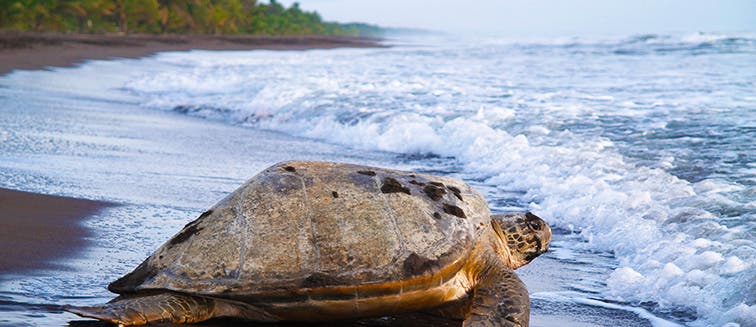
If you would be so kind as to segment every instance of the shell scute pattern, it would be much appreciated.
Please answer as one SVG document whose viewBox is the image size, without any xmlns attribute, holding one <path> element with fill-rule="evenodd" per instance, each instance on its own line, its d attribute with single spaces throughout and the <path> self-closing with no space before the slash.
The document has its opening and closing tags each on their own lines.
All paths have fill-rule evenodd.
<svg viewBox="0 0 756 327">
<path fill-rule="evenodd" d="M 190 224 L 179 234 L 183 239 L 169 241 L 132 273 L 113 283 L 115 290 L 164 289 L 203 294 L 251 294 L 273 290 L 304 288 L 338 285 L 372 284 L 395 281 L 433 272 L 467 255 L 480 230 L 479 225 L 490 222 L 490 211 L 483 197 L 466 184 L 454 179 L 347 164 L 293 161 L 281 163 L 264 170 L 211 209 L 210 213 Z M 459 208 L 456 214 L 443 209 L 449 206 Z M 388 182 L 391 192 L 384 192 Z M 424 189 L 433 186 L 430 194 Z M 462 211 L 467 219 L 458 217 Z"/>
</svg>

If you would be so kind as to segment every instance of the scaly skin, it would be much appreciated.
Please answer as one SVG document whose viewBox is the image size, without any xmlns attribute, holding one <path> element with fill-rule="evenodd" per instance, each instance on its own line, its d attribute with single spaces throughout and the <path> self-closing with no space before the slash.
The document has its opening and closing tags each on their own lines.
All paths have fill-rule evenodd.
<svg viewBox="0 0 756 327">
<path fill-rule="evenodd" d="M 102 306 L 92 307 L 65 307 L 64 309 L 75 314 L 106 321 L 123 326 L 142 325 L 150 323 L 168 322 L 173 323 L 194 323 L 207 320 L 216 315 L 216 301 L 211 298 L 183 295 L 176 293 L 167 292 L 153 295 L 128 297 L 120 297 L 109 303 Z"/>
</svg>

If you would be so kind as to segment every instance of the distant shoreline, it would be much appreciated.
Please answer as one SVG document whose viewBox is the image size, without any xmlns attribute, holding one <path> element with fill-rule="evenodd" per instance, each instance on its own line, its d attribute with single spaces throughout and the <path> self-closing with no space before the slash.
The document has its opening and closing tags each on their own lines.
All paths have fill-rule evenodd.
<svg viewBox="0 0 756 327">
<path fill-rule="evenodd" d="M 362 48 L 385 47 L 379 38 L 336 36 L 320 36 L 316 35 L 296 36 L 228 35 L 195 35 L 173 34 L 161 35 L 129 34 L 125 35 L 113 34 L 74 34 L 23 32 L 0 31 L 0 76 L 15 70 L 43 69 L 50 66 L 58 67 L 75 65 L 92 59 L 139 58 L 163 51 L 210 50 L 251 50 L 255 49 L 282 50 L 326 49 L 348 47 Z"/>
</svg>

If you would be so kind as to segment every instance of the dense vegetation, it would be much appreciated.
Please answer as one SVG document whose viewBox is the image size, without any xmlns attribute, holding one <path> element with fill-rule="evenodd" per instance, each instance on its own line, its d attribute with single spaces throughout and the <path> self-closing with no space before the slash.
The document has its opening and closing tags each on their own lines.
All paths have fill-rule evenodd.
<svg viewBox="0 0 756 327">
<path fill-rule="evenodd" d="M 375 26 L 364 24 L 341 24 L 323 21 L 318 13 L 303 11 L 297 3 L 288 8 L 273 0 L 268 3 L 259 3 L 255 0 L 0 0 L 0 29 L 31 31 L 46 31 L 92 33 L 112 32 L 131 33 L 185 33 L 208 34 L 326 35 L 376 36 L 381 30 Z"/>
</svg>

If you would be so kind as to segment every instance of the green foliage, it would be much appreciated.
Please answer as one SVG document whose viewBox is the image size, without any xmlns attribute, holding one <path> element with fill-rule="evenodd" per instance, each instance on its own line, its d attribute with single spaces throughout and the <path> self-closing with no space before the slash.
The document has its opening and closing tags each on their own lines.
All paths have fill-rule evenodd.
<svg viewBox="0 0 756 327">
<path fill-rule="evenodd" d="M 362 23 L 349 23 L 345 24 L 338 24 L 341 29 L 345 31 L 351 35 L 364 36 L 375 37 L 379 37 L 384 35 L 384 30 L 379 26 Z"/>
<path fill-rule="evenodd" d="M 380 34 L 380 27 L 363 24 L 343 24 L 324 22 L 318 13 L 303 11 L 297 2 L 288 8 L 274 0 L 269 3 L 258 3 L 254 0 L 0 0 L 0 29 L 36 31 L 76 32 L 89 33 L 114 32 L 129 33 L 185 33 L 208 34 L 255 34 L 278 35 L 330 35 L 375 36 Z"/>
</svg>

